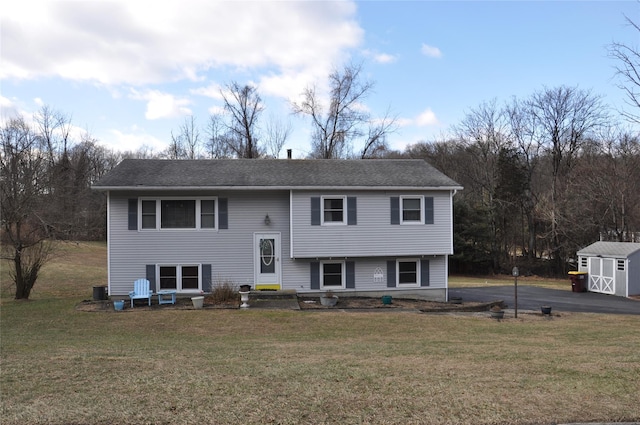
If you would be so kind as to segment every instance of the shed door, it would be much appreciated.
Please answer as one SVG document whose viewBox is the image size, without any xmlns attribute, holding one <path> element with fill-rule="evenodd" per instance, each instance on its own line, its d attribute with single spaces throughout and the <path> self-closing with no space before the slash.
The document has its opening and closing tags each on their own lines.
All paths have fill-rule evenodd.
<svg viewBox="0 0 640 425">
<path fill-rule="evenodd" d="M 589 260 L 588 274 L 589 282 L 588 287 L 589 291 L 610 294 L 615 294 L 615 259 L 607 258 L 590 257 Z"/>
</svg>

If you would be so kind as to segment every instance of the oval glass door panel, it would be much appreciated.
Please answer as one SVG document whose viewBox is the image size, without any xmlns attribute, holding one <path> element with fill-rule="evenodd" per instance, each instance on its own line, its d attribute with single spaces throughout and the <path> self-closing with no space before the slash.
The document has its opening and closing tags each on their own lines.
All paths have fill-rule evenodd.
<svg viewBox="0 0 640 425">
<path fill-rule="evenodd" d="M 274 247 L 275 239 L 260 239 L 260 273 L 275 273 L 275 251 Z"/>
</svg>

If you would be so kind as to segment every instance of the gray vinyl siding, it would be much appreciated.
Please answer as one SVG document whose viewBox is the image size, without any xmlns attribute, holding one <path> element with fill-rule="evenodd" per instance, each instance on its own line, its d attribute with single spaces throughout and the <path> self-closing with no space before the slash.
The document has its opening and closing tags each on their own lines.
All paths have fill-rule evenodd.
<svg viewBox="0 0 640 425">
<path fill-rule="evenodd" d="M 449 192 L 423 192 L 420 196 L 434 196 L 434 225 L 390 225 L 389 193 L 384 192 L 340 194 L 357 197 L 357 225 L 315 226 L 318 232 L 311 231 L 310 196 L 323 196 L 325 192 L 294 194 L 293 199 L 294 216 L 293 220 L 297 241 L 306 251 L 301 251 L 308 257 L 293 259 L 290 250 L 290 191 L 199 191 L 195 192 L 110 192 L 109 200 L 109 296 L 125 296 L 132 288 L 135 279 L 146 277 L 148 265 L 200 265 L 203 270 L 211 265 L 211 283 L 214 288 L 219 282 L 229 281 L 236 285 L 254 283 L 254 232 L 276 232 L 281 234 L 281 288 L 313 293 L 311 286 L 311 262 L 332 258 L 353 262 L 354 288 L 344 292 L 377 294 L 389 290 L 392 294 L 413 293 L 442 300 L 446 297 L 447 273 L 447 254 L 450 250 L 451 202 Z M 129 199 L 139 198 L 200 197 L 215 196 L 228 200 L 228 229 L 206 230 L 129 230 Z M 429 287 L 403 288 L 386 288 L 387 260 L 395 261 L 399 257 L 429 260 Z M 379 266 L 385 277 L 381 282 L 375 282 L 373 276 Z M 271 223 L 266 225 L 263 220 L 268 213 Z"/>
<path fill-rule="evenodd" d="M 294 258 L 351 257 L 386 256 L 436 255 L 452 254 L 452 200 L 450 191 L 398 192 L 374 191 L 361 192 L 295 191 L 292 196 L 293 224 L 293 244 L 292 253 Z M 357 197 L 357 225 L 311 225 L 311 198 L 331 195 Z M 434 211 L 434 224 L 413 224 L 391 225 L 390 198 L 398 196 L 424 196 L 433 197 Z"/>
<path fill-rule="evenodd" d="M 402 292 L 411 291 L 418 293 L 420 291 L 428 291 L 432 289 L 447 289 L 447 256 L 430 256 L 422 259 L 424 261 L 429 261 L 429 279 L 430 285 L 426 287 L 401 287 L 387 288 L 387 260 L 396 262 L 397 258 L 386 257 L 374 258 L 351 258 L 346 261 L 354 261 L 355 281 L 355 288 L 341 290 L 345 292 L 382 291 Z M 317 263 L 324 259 L 298 259 L 289 263 L 288 271 L 285 277 L 285 289 L 296 289 L 299 293 L 312 292 L 317 292 L 317 289 L 311 287 L 312 263 Z M 375 281 L 374 274 L 379 267 L 383 274 L 382 280 Z M 339 288 L 334 292 L 341 292 Z"/>
<path fill-rule="evenodd" d="M 145 277 L 147 265 L 159 264 L 170 265 L 198 265 L 211 264 L 212 286 L 227 279 L 237 285 L 247 283 L 252 284 L 254 280 L 254 263 L 253 238 L 255 232 L 279 232 L 281 236 L 281 258 L 289 258 L 289 191 L 249 192 L 218 192 L 124 193 L 110 193 L 109 220 L 109 295 L 125 295 L 131 290 L 134 280 Z M 149 230 L 143 231 L 129 230 L 128 199 L 140 197 L 149 197 L 160 198 L 164 196 L 196 197 L 203 196 L 216 196 L 228 199 L 228 229 L 212 230 Z M 272 223 L 268 226 L 264 224 L 264 218 L 268 214 Z M 283 263 L 282 274 L 286 275 L 289 265 Z"/>
</svg>

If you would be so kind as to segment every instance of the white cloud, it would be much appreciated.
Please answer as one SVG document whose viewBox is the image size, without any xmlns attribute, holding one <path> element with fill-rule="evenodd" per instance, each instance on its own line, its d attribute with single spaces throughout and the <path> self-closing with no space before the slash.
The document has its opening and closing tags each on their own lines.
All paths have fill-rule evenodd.
<svg viewBox="0 0 640 425">
<path fill-rule="evenodd" d="M 230 2 L 195 0 L 186 4 L 177 0 L 156 2 L 146 1 L 114 0 L 108 2 L 78 1 L 25 0 L 5 3 L 0 25 L 3 48 L 3 65 L 0 71 L 0 79 L 30 79 L 53 76 L 76 81 L 88 81 L 108 85 L 140 85 L 182 80 L 202 81 L 207 71 L 226 67 L 239 70 L 260 68 L 267 69 L 280 78 L 289 73 L 299 74 L 322 67 L 325 75 L 329 65 L 339 62 L 348 50 L 358 46 L 362 42 L 363 32 L 355 19 L 356 7 L 353 1 L 325 2 Z"/>
<path fill-rule="evenodd" d="M 438 125 L 439 122 L 434 112 L 429 108 L 421 113 L 415 120 L 417 126 L 431 126 Z"/>
<path fill-rule="evenodd" d="M 141 148 L 149 148 L 156 151 L 160 151 L 166 148 L 167 144 L 153 136 L 142 132 L 139 128 L 133 127 L 131 132 L 125 133 L 115 129 L 109 130 L 109 136 L 104 139 L 102 143 L 111 149 L 118 151 L 136 151 Z"/>
<path fill-rule="evenodd" d="M 438 58 L 442 57 L 442 54 L 439 48 L 425 44 L 423 42 L 421 49 L 422 54 L 426 56 L 434 58 Z"/>
<path fill-rule="evenodd" d="M 223 88 L 218 84 L 215 83 L 205 87 L 201 87 L 194 89 L 190 90 L 190 93 L 219 100 L 223 100 L 220 90 Z"/>
<path fill-rule="evenodd" d="M 0 95 L 0 123 L 4 123 L 9 121 L 12 119 L 20 117 L 22 115 L 20 110 L 18 106 L 10 99 Z"/>
<path fill-rule="evenodd" d="M 392 63 L 396 61 L 397 57 L 393 55 L 385 53 L 381 53 L 373 51 L 367 49 L 362 52 L 363 55 L 372 58 L 374 62 L 384 64 Z"/>
<path fill-rule="evenodd" d="M 396 56 L 384 53 L 382 53 L 374 55 L 374 59 L 376 62 L 384 64 L 391 63 L 395 62 L 397 60 Z"/>
<path fill-rule="evenodd" d="M 191 102 L 187 99 L 179 99 L 170 94 L 161 92 L 157 90 L 150 90 L 141 93 L 132 88 L 130 98 L 137 100 L 143 100 L 147 101 L 147 105 L 145 114 L 145 118 L 149 120 L 153 120 L 165 118 L 169 118 L 192 114 L 191 110 L 187 107 Z"/>
</svg>

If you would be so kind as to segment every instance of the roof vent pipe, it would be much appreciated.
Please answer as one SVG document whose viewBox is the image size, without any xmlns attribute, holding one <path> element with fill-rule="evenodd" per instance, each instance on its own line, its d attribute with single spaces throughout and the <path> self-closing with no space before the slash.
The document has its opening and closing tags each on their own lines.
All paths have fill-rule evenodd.
<svg viewBox="0 0 640 425">
<path fill-rule="evenodd" d="M 292 149 L 287 149 L 287 159 L 292 159 Z"/>
</svg>

